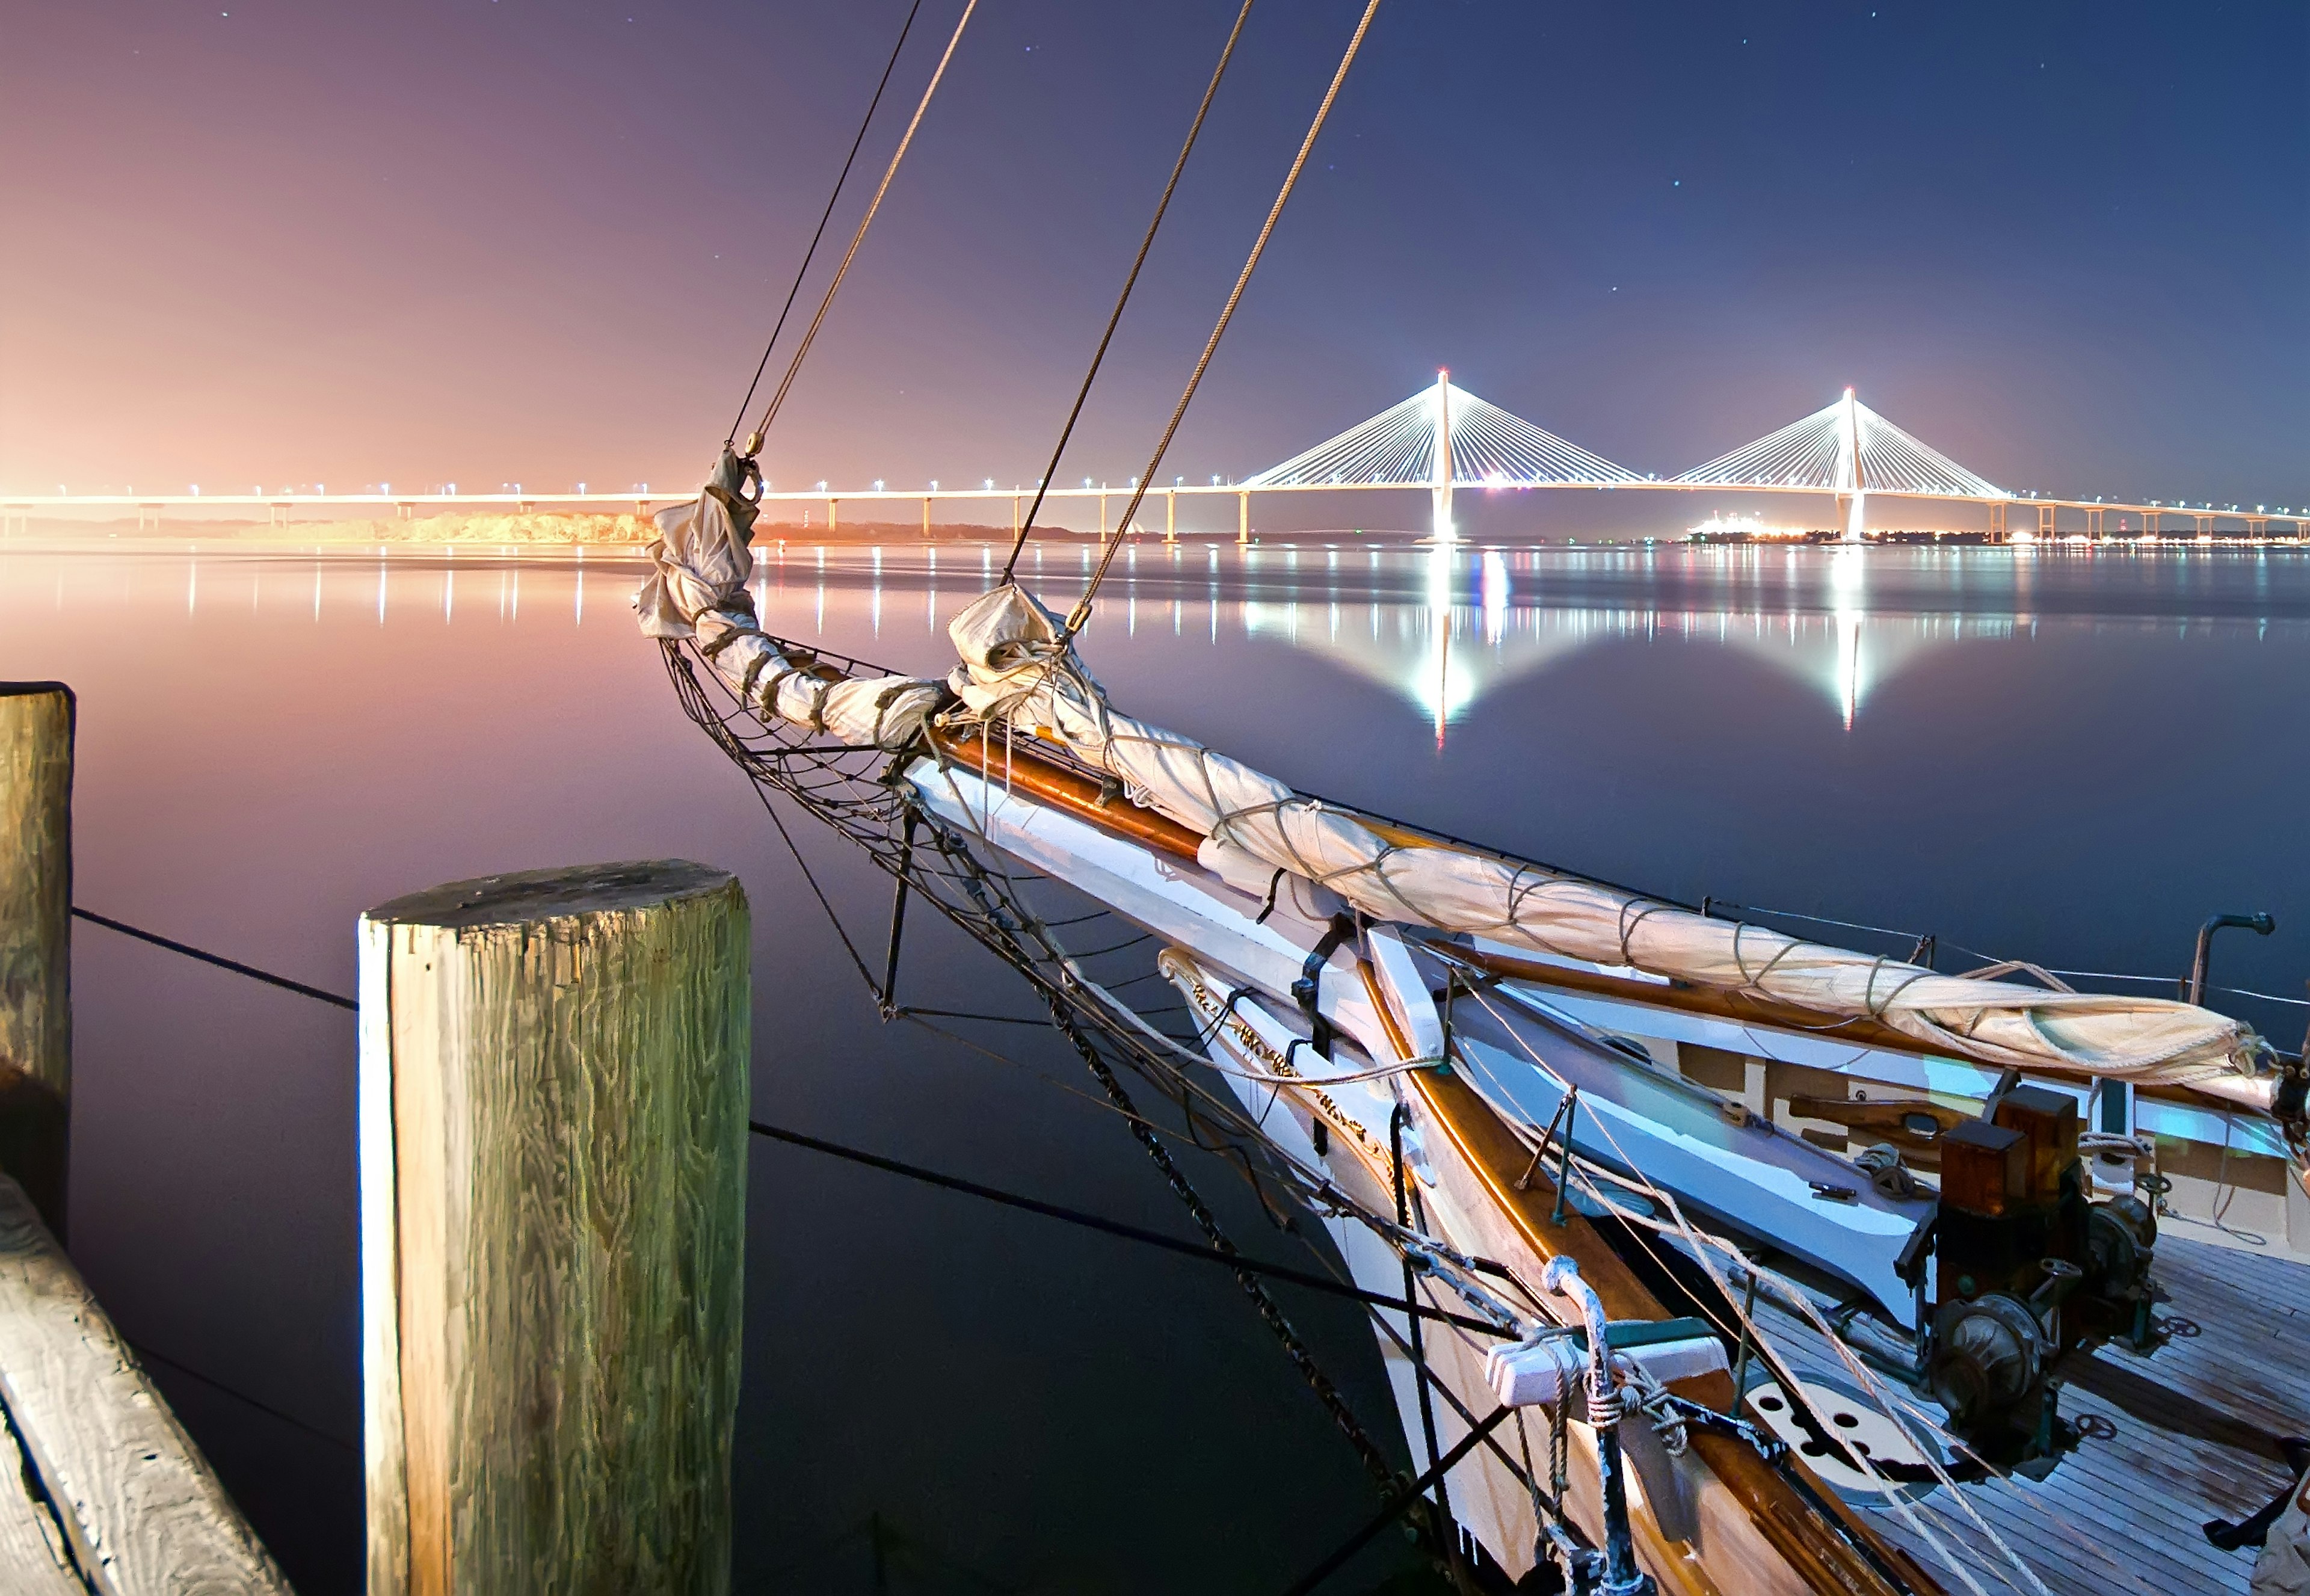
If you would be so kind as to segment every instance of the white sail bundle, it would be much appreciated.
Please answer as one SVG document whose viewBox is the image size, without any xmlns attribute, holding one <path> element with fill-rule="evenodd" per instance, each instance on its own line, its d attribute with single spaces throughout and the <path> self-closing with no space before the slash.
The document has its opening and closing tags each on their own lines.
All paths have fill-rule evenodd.
<svg viewBox="0 0 2310 1596">
<path fill-rule="evenodd" d="M 2244 1024 L 2183 1002 L 2045 991 L 2006 981 L 1953 976 L 1715 918 L 1533 865 L 1449 845 L 1384 837 L 1366 822 L 1191 740 L 1116 713 L 1063 638 L 1055 617 L 1015 585 L 988 593 L 957 616 L 949 629 L 964 662 L 950 683 L 980 716 L 1062 742 L 1082 760 L 1123 780 L 1132 799 L 1198 833 L 1238 846 L 1267 863 L 1330 887 L 1367 915 L 1493 939 L 1540 953 L 1759 995 L 1835 1019 L 1874 1018 L 1923 1045 L 2015 1068 L 2081 1072 L 2144 1083 L 2192 1083 L 2264 1108 L 2270 1096 L 2264 1043 Z"/>
<path fill-rule="evenodd" d="M 1362 817 L 1328 805 L 1193 740 L 1116 712 L 1065 639 L 1058 618 L 1013 584 L 996 588 L 962 610 L 948 629 L 962 661 L 947 682 L 912 677 L 837 679 L 784 652 L 760 630 L 749 591 L 752 507 L 742 495 L 741 468 L 727 456 L 697 501 L 660 513 L 651 575 L 634 600 L 647 636 L 696 640 L 699 653 L 749 707 L 853 746 L 905 747 L 951 690 L 980 719 L 1050 740 L 1123 782 L 1132 801 L 1274 867 L 1328 887 L 1368 916 L 1495 940 L 1546 955 L 1764 997 L 1834 1019 L 1874 1019 L 1924 1045 L 2002 1065 L 2202 1088 L 2250 1106 L 2268 1108 L 2272 1083 L 2264 1042 L 2241 1022 L 2178 1001 L 2046 991 L 2002 980 L 1949 975 L 1712 917 L 1533 864 L 1399 833 L 1385 837 Z"/>
<path fill-rule="evenodd" d="M 655 569 L 633 599 L 645 635 L 664 640 L 696 639 L 699 651 L 740 700 L 762 715 L 806 725 L 840 743 L 896 750 L 916 739 L 925 717 L 944 699 L 943 685 L 936 680 L 894 677 L 860 680 L 815 673 L 815 660 L 790 658 L 761 632 L 748 587 L 754 566 L 747 540 L 757 511 L 742 496 L 742 466 L 726 453 L 698 500 L 660 512 L 655 518 L 659 536 L 647 547 Z"/>
</svg>

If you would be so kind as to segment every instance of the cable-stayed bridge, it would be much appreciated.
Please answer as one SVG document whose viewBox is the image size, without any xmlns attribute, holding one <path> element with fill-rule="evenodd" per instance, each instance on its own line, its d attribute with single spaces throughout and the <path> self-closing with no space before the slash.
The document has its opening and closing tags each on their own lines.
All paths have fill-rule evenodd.
<svg viewBox="0 0 2310 1596">
<path fill-rule="evenodd" d="M 1638 474 L 1453 385 L 1446 371 L 1433 385 L 1293 457 L 1243 479 L 1152 486 L 1144 499 L 1163 501 L 1166 536 L 1176 536 L 1178 499 L 1232 495 L 1238 505 L 1238 540 L 1248 542 L 1254 494 L 1423 490 L 1430 496 L 1432 535 L 1452 540 L 1456 490 L 1558 490 L 1749 492 L 1833 498 L 1846 542 L 1862 542 L 1871 497 L 1984 505 L 1993 536 L 2006 537 L 2012 510 L 2036 511 L 2036 528 L 2010 527 L 2010 534 L 2053 538 L 2069 512 L 2071 531 L 2099 540 L 2110 513 L 2137 517 L 2146 533 L 2184 518 L 2201 538 L 2224 523 L 2262 538 L 2274 523 L 2310 537 L 2310 507 L 2050 498 L 2003 490 L 1862 404 L 1851 388 L 1822 409 L 1749 444 L 1672 476 Z M 287 520 L 300 509 L 439 510 L 532 509 L 543 505 L 646 509 L 693 497 L 692 486 L 668 491 L 525 490 L 517 483 L 496 493 L 395 493 L 383 485 L 365 493 L 288 492 L 0 496 L 0 531 L 42 510 L 135 507 L 141 525 L 172 507 L 265 507 L 270 520 Z M 935 501 L 1010 501 L 1014 533 L 1032 487 L 999 488 L 990 477 L 979 486 L 829 488 L 765 490 L 765 501 L 824 505 L 829 532 L 838 531 L 842 505 L 919 504 L 926 535 Z M 1087 477 L 1081 487 L 1051 486 L 1044 499 L 1098 500 L 1100 533 L 1107 533 L 1110 502 L 1129 499 L 1138 483 L 1095 483 Z"/>
</svg>

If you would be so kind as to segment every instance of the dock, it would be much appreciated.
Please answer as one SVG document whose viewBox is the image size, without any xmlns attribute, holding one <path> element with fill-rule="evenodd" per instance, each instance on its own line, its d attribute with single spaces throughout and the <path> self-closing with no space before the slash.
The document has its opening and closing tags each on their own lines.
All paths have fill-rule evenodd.
<svg viewBox="0 0 2310 1596">
<path fill-rule="evenodd" d="M 167 1596 L 183 1592 L 290 1596 L 291 1587 L 16 1183 L 0 1175 L 0 1588 L 12 1596 Z"/>
</svg>

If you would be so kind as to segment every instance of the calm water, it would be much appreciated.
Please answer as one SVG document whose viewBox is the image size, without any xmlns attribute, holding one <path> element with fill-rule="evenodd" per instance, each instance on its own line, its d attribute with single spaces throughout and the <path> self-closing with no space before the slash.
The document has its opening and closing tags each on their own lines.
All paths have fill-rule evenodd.
<svg viewBox="0 0 2310 1596">
<path fill-rule="evenodd" d="M 2310 557 L 2291 549 L 2128 553 L 1620 548 L 1431 555 L 1316 534 L 1291 545 L 1147 547 L 1118 565 L 1085 649 L 1122 706 L 1241 754 L 1306 788 L 1655 890 L 1817 914 L 1890 928 L 1865 946 L 1905 951 L 1915 935 L 2065 968 L 2174 975 L 2208 913 L 2271 909 L 2279 934 L 2224 942 L 2218 981 L 2298 997 L 2310 959 L 2297 807 L 2310 776 Z M 881 1023 L 745 784 L 683 719 L 626 608 L 630 557 L 168 548 L 77 554 L 0 547 L 0 676 L 65 678 L 82 694 L 76 893 L 82 905 L 340 992 L 353 987 L 353 918 L 369 904 L 456 877 L 614 858 L 684 854 L 739 871 L 757 921 L 755 1109 L 785 1123 L 1142 1223 L 1181 1228 L 1176 1203 L 1064 1054 L 1029 1027 L 998 1038 L 1005 1061 Z M 739 1589 L 867 1591 L 870 1523 L 883 1527 L 894 1590 L 1274 1590 L 1318 1558 L 1372 1510 L 1362 1475 L 1223 1274 L 767 1145 L 752 1159 Z M 74 1253 L 307 1596 L 360 1588 L 353 1026 L 337 1011 L 86 927 L 77 936 Z M 765 550 L 760 598 L 771 627 L 903 669 L 944 670 L 943 621 L 983 585 L 978 546 L 829 550 Z M 1376 1360 L 1354 1313 L 1295 1299 L 1288 1305 L 1375 1431 L 1394 1434 Z M 926 924 L 906 976 L 918 1002 L 1020 1001 L 1007 971 Z M 881 935 L 886 885 L 804 829 L 798 837 L 861 935 Z M 1054 603 L 1080 591 L 1083 553 L 1068 544 L 1027 567 Z M 1211 1167 L 1196 1173 L 1246 1239 L 1265 1227 L 1240 1184 Z M 2236 998 L 2237 1010 L 2295 1046 L 2302 1010 Z M 1387 1545 L 1340 1587 L 1372 1589 L 1404 1561 Z"/>
</svg>

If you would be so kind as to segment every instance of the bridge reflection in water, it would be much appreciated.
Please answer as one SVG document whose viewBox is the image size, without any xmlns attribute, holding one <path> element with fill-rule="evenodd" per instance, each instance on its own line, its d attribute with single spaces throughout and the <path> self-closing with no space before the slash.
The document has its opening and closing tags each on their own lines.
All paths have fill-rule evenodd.
<svg viewBox="0 0 2310 1596">
<path fill-rule="evenodd" d="M 1593 648 L 1660 642 L 1718 645 L 1807 687 L 1851 731 L 1876 692 L 1928 654 L 1954 646 L 2083 629 L 2193 638 L 2301 632 L 2310 619 L 2310 551 L 2254 547 L 2109 551 L 1618 544 L 1494 549 L 1317 535 L 1259 546 L 1147 541 L 1125 549 L 1085 639 L 1095 666 L 1119 648 L 1144 661 L 1169 647 L 1279 645 L 1309 653 L 1398 697 L 1441 738 L 1484 698 Z M 116 598 L 166 591 L 188 622 L 213 612 L 386 626 L 630 628 L 626 600 L 644 568 L 633 547 L 384 546 L 261 548 L 221 540 L 96 562 L 0 550 L 11 598 L 58 611 L 101 588 Z M 806 639 L 822 635 L 905 671 L 943 671 L 951 662 L 943 626 L 994 579 L 1003 551 L 981 543 L 813 544 L 792 542 L 759 545 L 755 599 L 770 627 Z M 1063 611 L 1080 594 L 1094 557 L 1087 541 L 1032 544 L 1020 573 L 1027 586 Z"/>
<path fill-rule="evenodd" d="M 1309 543 L 1238 550 L 1152 545 L 1122 568 L 1124 593 L 1101 606 L 1134 639 L 1151 623 L 1180 637 L 1200 632 L 1216 645 L 1222 632 L 1313 652 L 1417 706 L 1443 741 L 1451 724 L 1492 691 L 1592 646 L 1667 638 L 1736 647 L 1817 690 L 1849 730 L 1871 692 L 1928 649 L 1952 642 L 2009 637 L 2028 614 L 2028 571 L 2008 583 L 1975 577 L 1950 596 L 1992 605 L 1989 612 L 1918 611 L 1906 594 L 1900 613 L 1871 614 L 1867 562 L 1884 554 L 1862 549 L 1693 551 L 1663 547 L 1507 551 L 1448 546 L 1373 548 Z M 923 621 L 934 629 L 978 590 L 971 551 L 948 550 L 942 561 L 913 550 L 838 552 L 829 567 L 815 549 L 803 556 L 814 622 L 822 625 L 826 590 L 865 576 L 876 632 L 881 630 L 884 585 L 919 589 Z M 1055 604 L 1072 597 L 1081 550 L 1046 549 L 1030 585 Z M 766 571 L 760 596 L 768 613 L 776 590 L 792 584 Z M 1627 602 L 1594 602 L 1599 590 Z"/>
<path fill-rule="evenodd" d="M 1413 705 L 1441 737 L 1484 698 L 1594 646 L 1659 641 L 1711 644 L 1735 650 L 1810 688 L 1849 731 L 1874 693 L 1930 653 L 1956 645 L 2035 636 L 2041 625 L 2193 637 L 2301 624 L 2293 603 L 2271 603 L 2273 565 L 2297 567 L 2286 589 L 2301 590 L 2310 558 L 2289 550 L 2165 551 L 2073 557 L 2058 550 L 1724 547 L 1635 543 L 1507 550 L 1321 540 L 1243 547 L 1197 542 L 1133 544 L 1118 562 L 1086 639 L 1094 658 L 1118 631 L 1143 654 L 1156 638 L 1278 644 L 1311 653 Z M 765 615 L 809 634 L 863 614 L 894 665 L 933 669 L 944 623 L 990 581 L 1002 552 L 976 544 L 846 547 L 796 544 L 760 549 L 757 597 Z M 1085 542 L 1033 546 L 1020 573 L 1027 586 L 1063 611 L 1079 594 L 1093 555 Z"/>
<path fill-rule="evenodd" d="M 1832 608 L 1767 611 L 1516 602 L 1516 580 L 1501 551 L 1466 554 L 1440 547 L 1425 557 L 1426 602 L 1241 601 L 1241 628 L 1246 637 L 1274 638 L 1322 654 L 1347 669 L 1396 692 L 1426 712 L 1441 746 L 1451 723 L 1489 693 L 1593 645 L 1666 638 L 1737 647 L 1819 691 L 1850 730 L 1870 690 L 1935 644 L 2011 635 L 2011 617 L 1869 616 L 1860 548 L 1830 552 Z M 1463 568 L 1472 568 L 1473 593 L 1463 592 Z"/>
</svg>

